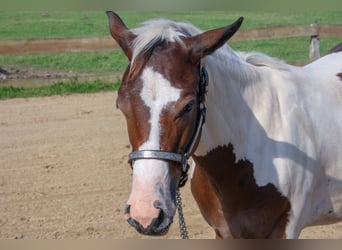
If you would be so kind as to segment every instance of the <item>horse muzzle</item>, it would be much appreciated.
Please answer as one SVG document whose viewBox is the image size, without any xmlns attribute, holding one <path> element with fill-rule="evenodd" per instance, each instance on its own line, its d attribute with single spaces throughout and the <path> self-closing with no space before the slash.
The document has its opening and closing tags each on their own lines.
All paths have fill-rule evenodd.
<svg viewBox="0 0 342 250">
<path fill-rule="evenodd" d="M 179 179 L 179 173 L 170 175 L 168 163 L 160 160 L 152 159 L 147 159 L 145 160 L 137 160 L 134 164 L 133 173 L 132 190 L 125 208 L 125 217 L 129 224 L 135 228 L 139 233 L 147 235 L 163 235 L 167 233 L 174 216 L 176 212 L 175 197 L 176 190 Z"/>
</svg>

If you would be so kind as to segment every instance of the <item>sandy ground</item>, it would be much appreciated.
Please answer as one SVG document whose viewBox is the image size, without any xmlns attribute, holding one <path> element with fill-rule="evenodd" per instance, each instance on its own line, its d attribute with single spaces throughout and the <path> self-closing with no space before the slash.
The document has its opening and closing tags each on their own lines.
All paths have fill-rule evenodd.
<svg viewBox="0 0 342 250">
<path fill-rule="evenodd" d="M 116 92 L 94 94 L 6 100 L 0 101 L 0 239 L 24 238 L 29 239 L 64 239 L 97 238 L 107 239 L 148 238 L 140 235 L 126 223 L 123 217 L 123 208 L 130 191 L 131 170 L 127 163 L 127 155 L 130 149 L 123 117 L 115 108 Z M 185 217 L 190 238 L 214 238 L 214 233 L 202 218 L 189 190 L 189 183 L 182 191 Z M 311 227 L 303 231 L 301 238 L 342 238 L 342 223 L 327 226 Z M 177 219 L 176 217 L 168 235 L 161 238 L 179 238 Z"/>
</svg>

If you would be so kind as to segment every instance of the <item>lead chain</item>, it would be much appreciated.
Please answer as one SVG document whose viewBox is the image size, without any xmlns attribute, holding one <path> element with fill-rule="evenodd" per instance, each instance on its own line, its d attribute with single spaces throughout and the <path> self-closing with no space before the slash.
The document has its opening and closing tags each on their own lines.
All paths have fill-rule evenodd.
<svg viewBox="0 0 342 250">
<path fill-rule="evenodd" d="M 183 212 L 182 209 L 182 204 L 181 195 L 179 189 L 179 187 L 176 192 L 176 204 L 178 212 L 179 226 L 180 231 L 180 235 L 182 239 L 189 239 L 186 224 L 184 218 Z"/>
</svg>

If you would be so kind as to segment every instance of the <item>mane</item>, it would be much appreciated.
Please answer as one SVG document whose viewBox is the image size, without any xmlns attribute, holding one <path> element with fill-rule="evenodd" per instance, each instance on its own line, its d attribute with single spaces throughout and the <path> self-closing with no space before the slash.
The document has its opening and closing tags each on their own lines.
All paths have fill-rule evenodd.
<svg viewBox="0 0 342 250">
<path fill-rule="evenodd" d="M 192 36 L 201 33 L 202 31 L 193 25 L 189 23 L 183 22 L 175 22 L 170 20 L 164 19 L 153 19 L 143 23 L 140 27 L 130 30 L 137 36 L 133 42 L 134 52 L 133 50 L 132 63 L 135 59 L 140 53 L 145 53 L 152 50 L 155 46 L 164 41 L 169 42 L 178 42 L 182 44 L 181 36 Z"/>
<path fill-rule="evenodd" d="M 241 59 L 254 66 L 261 67 L 263 66 L 278 70 L 284 70 L 289 71 L 290 69 L 289 65 L 287 64 L 283 61 L 279 59 L 271 57 L 265 54 L 258 52 L 253 52 L 238 52 L 238 56 L 239 55 Z"/>
<path fill-rule="evenodd" d="M 131 30 L 136 36 L 133 42 L 133 46 L 132 65 L 133 65 L 138 55 L 142 54 L 148 56 L 155 46 L 163 42 L 176 42 L 183 44 L 181 37 L 187 36 L 190 37 L 202 33 L 202 31 L 191 23 L 183 22 L 177 22 L 166 19 L 151 19 L 141 24 L 141 26 Z M 290 70 L 289 65 L 280 60 L 258 52 L 240 52 L 234 51 L 227 45 L 230 50 L 230 53 L 235 53 L 242 60 L 254 66 L 261 67 L 261 66 L 268 67 L 279 70 Z"/>
</svg>

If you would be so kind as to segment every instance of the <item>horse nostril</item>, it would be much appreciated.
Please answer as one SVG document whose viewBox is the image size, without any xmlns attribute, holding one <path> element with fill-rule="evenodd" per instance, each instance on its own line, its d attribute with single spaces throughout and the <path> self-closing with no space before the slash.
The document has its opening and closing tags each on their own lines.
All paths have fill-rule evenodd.
<svg viewBox="0 0 342 250">
<path fill-rule="evenodd" d="M 161 209 L 160 210 L 159 214 L 155 223 L 155 226 L 158 227 L 160 226 L 164 219 L 165 215 L 164 211 Z"/>
<path fill-rule="evenodd" d="M 158 209 L 162 210 L 163 209 L 163 205 L 161 201 L 157 200 L 156 199 L 153 203 L 153 206 Z"/>
</svg>

